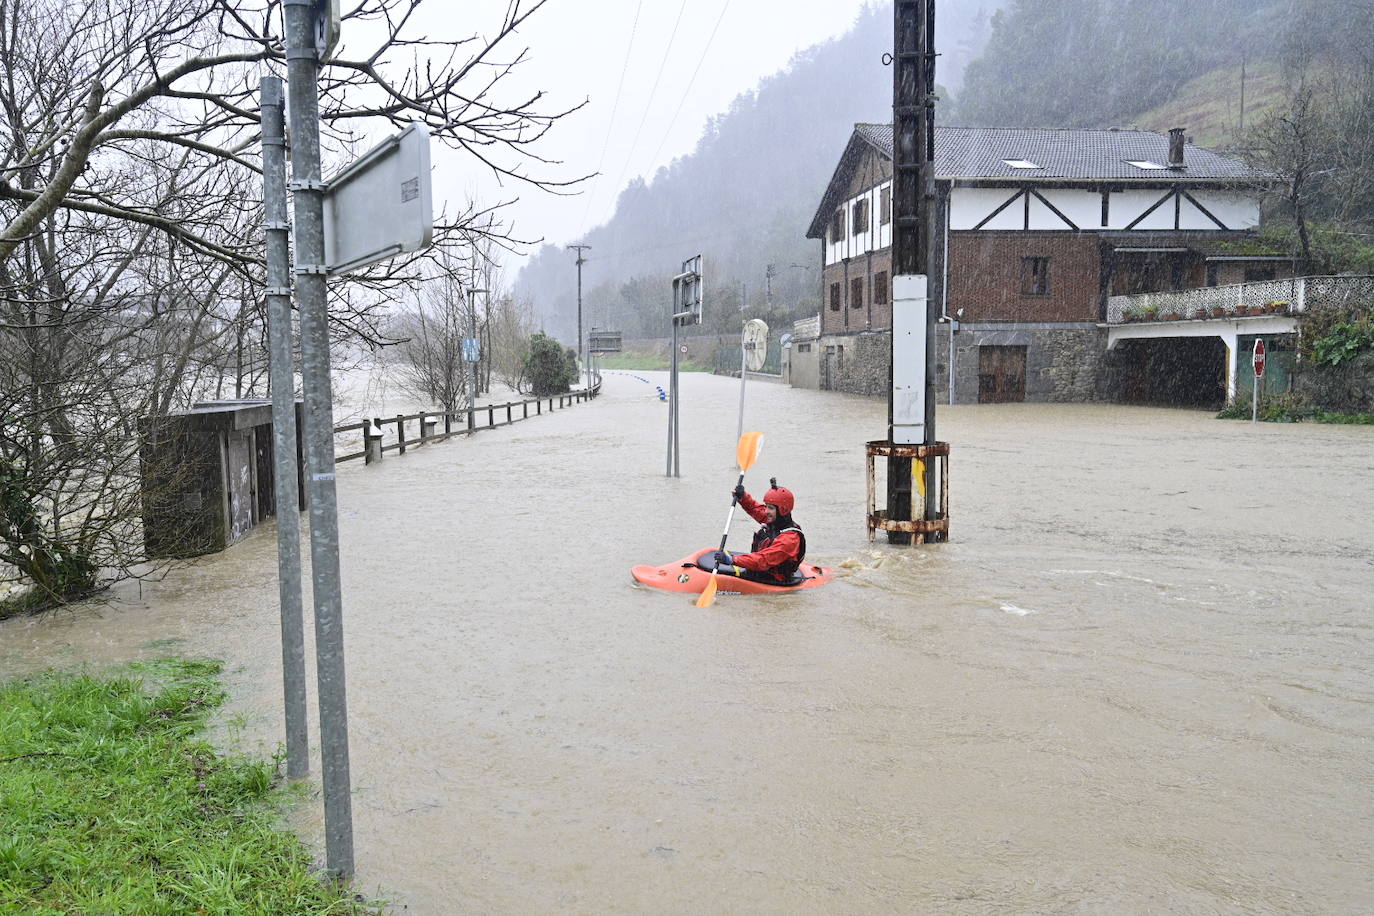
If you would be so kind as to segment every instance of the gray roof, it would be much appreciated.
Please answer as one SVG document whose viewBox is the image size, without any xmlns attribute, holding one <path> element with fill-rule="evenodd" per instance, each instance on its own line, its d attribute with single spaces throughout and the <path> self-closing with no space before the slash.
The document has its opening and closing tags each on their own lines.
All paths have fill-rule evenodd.
<svg viewBox="0 0 1374 916">
<path fill-rule="evenodd" d="M 1183 170 L 1143 169 L 1129 164 L 1129 160 L 1148 161 L 1164 166 L 1168 163 L 1168 135 L 1133 129 L 1073 129 L 936 127 L 935 177 L 940 180 L 1096 181 L 1272 181 L 1276 176 L 1205 148 L 1185 143 Z M 891 124 L 856 124 L 856 133 L 890 159 L 894 148 Z M 1027 160 L 1042 168 L 1013 168 L 1003 160 Z"/>
</svg>

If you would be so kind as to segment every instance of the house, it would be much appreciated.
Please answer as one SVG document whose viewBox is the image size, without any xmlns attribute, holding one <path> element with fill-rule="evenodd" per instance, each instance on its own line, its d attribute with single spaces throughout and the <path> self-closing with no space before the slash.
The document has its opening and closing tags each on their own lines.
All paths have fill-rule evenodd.
<svg viewBox="0 0 1374 916">
<path fill-rule="evenodd" d="M 942 264 L 931 286 L 949 320 L 938 336 L 936 373 L 951 402 L 1134 400 L 1206 404 L 1233 393 L 1241 329 L 1228 326 L 1175 336 L 1127 324 L 1122 297 L 1257 282 L 1293 281 L 1297 270 L 1288 257 L 1254 249 L 1262 192 L 1276 177 L 1218 153 L 1187 143 L 1182 129 L 1169 131 L 937 127 L 933 169 L 945 229 L 936 239 Z M 886 392 L 890 344 L 892 126 L 857 124 L 806 234 L 820 242 L 823 304 L 815 337 L 793 334 L 792 377 L 816 379 L 817 387 L 877 395 Z M 1170 339 L 1169 365 L 1180 367 L 1166 383 L 1150 379 L 1161 337 Z M 815 373 L 800 369 L 801 343 L 815 355 Z M 1291 334 L 1293 319 L 1269 314 L 1270 324 L 1283 320 Z"/>
</svg>

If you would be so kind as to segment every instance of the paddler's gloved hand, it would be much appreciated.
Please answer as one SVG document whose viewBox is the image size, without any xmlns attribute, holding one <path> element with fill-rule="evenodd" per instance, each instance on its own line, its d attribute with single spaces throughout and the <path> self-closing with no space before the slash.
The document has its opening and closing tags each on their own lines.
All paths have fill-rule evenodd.
<svg viewBox="0 0 1374 916">
<path fill-rule="evenodd" d="M 742 484 L 736 487 L 732 492 L 733 499 L 737 502 L 742 501 L 746 494 L 746 491 Z"/>
<path fill-rule="evenodd" d="M 717 568 L 734 565 L 734 558 L 729 552 L 722 550 L 718 550 L 714 552 L 713 565 Z"/>
</svg>

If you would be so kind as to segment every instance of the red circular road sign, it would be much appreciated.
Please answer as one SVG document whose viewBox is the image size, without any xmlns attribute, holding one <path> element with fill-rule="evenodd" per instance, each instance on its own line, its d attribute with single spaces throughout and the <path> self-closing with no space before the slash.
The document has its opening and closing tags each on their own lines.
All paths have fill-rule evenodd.
<svg viewBox="0 0 1374 916">
<path fill-rule="evenodd" d="M 1253 364 L 1255 377 L 1259 378 L 1263 376 L 1265 367 L 1266 351 L 1265 345 L 1262 338 L 1256 338 L 1253 353 Z"/>
</svg>

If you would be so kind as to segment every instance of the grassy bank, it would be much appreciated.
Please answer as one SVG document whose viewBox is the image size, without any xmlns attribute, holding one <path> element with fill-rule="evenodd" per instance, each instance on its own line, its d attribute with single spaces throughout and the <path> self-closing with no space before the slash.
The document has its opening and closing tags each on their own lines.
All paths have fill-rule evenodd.
<svg viewBox="0 0 1374 916">
<path fill-rule="evenodd" d="M 172 660 L 137 667 L 126 677 L 106 679 L 82 675 L 51 674 L 0 684 L 0 914 L 332 914 L 380 912 L 321 882 L 300 840 L 276 827 L 276 807 L 283 799 L 273 787 L 274 767 L 268 762 L 219 755 L 200 737 L 207 714 L 223 700 L 216 663 Z"/>
</svg>

